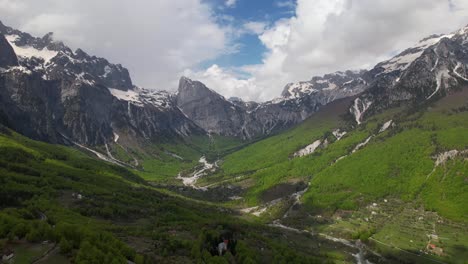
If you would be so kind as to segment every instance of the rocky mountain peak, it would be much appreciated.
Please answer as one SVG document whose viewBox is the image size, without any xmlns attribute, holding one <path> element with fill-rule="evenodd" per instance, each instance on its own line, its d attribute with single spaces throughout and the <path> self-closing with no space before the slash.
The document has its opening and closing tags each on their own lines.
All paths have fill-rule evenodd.
<svg viewBox="0 0 468 264">
<path fill-rule="evenodd" d="M 229 100 L 228 101 L 232 102 L 233 103 L 242 103 L 244 102 L 241 98 L 237 97 L 231 97 L 227 99 Z"/>
<path fill-rule="evenodd" d="M 5 37 L 1 34 L 0 35 L 0 68 L 7 68 L 13 66 L 17 66 L 18 62 L 17 57 L 13 49 Z"/>
<path fill-rule="evenodd" d="M 77 49 L 76 49 L 75 53 L 78 58 L 90 58 L 90 57 L 86 52 L 79 48 Z"/>
<path fill-rule="evenodd" d="M 370 71 L 372 79 L 367 90 L 355 100 L 354 104 L 349 111 L 354 115 L 358 124 L 367 116 L 371 114 L 404 102 L 414 104 L 418 104 L 441 97 L 455 89 L 468 83 L 468 75 L 467 71 L 468 65 L 468 28 L 465 27 L 450 34 L 432 35 L 423 39 L 414 46 L 405 50 L 389 60 L 379 63 Z"/>
<path fill-rule="evenodd" d="M 0 114 L 11 128 L 32 138 L 53 142 L 69 144 L 73 142 L 88 145 L 101 145 L 118 139 L 123 140 L 125 134 L 130 134 L 139 140 L 146 140 L 165 137 L 187 136 L 194 133 L 199 134 L 204 133 L 176 107 L 171 94 L 143 89 L 133 86 L 128 70 L 118 64 L 113 64 L 103 58 L 88 55 L 85 51 L 78 49 L 74 52 L 61 42 L 54 41 L 50 33 L 41 38 L 34 37 L 24 32 L 2 25 L 0 25 L 0 67 L 5 68 L 0 71 Z"/>
<path fill-rule="evenodd" d="M 0 33 L 5 35 L 6 39 L 17 55 L 19 65 L 24 72 L 35 72 L 41 75 L 44 80 L 48 80 L 65 79 L 78 85 L 102 85 L 111 88 L 125 91 L 133 89 L 133 85 L 128 70 L 118 64 L 113 64 L 103 58 L 88 55 L 85 51 L 78 49 L 74 52 L 62 42 L 53 40 L 53 33 L 48 33 L 41 38 L 34 37 L 27 33 L 2 25 L 0 28 Z"/>
<path fill-rule="evenodd" d="M 48 42 L 49 43 L 53 42 L 53 37 L 54 33 L 53 32 L 49 32 L 43 36 L 42 39 L 44 42 Z"/>
<path fill-rule="evenodd" d="M 294 83 L 289 83 L 284 89 L 281 96 L 285 99 L 297 99 L 302 98 L 305 96 L 315 96 L 319 97 L 324 96 L 337 99 L 342 97 L 356 94 L 363 91 L 367 83 L 365 75 L 368 71 L 362 70 L 356 71 L 337 72 L 314 77 L 309 81 L 305 81 Z"/>
<path fill-rule="evenodd" d="M 181 77 L 179 83 L 178 91 L 176 96 L 177 100 L 177 104 L 182 108 L 186 105 L 195 103 L 197 104 L 202 101 L 208 103 L 218 101 L 224 101 L 228 102 L 224 97 L 212 90 L 207 87 L 206 85 L 199 81 L 194 81 L 189 78 L 185 77 Z"/>
<path fill-rule="evenodd" d="M 178 93 L 181 94 L 197 96 L 206 96 L 208 95 L 221 96 L 214 91 L 208 88 L 206 85 L 199 81 L 193 80 L 187 77 L 183 76 L 179 79 Z"/>
</svg>

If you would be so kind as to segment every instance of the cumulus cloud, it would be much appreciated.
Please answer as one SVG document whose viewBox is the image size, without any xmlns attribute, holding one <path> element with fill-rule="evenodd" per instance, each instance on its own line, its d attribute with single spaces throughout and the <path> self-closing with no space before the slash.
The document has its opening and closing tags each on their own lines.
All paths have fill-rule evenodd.
<svg viewBox="0 0 468 264">
<path fill-rule="evenodd" d="M 235 52 L 236 48 L 232 43 L 228 30 L 217 24 L 212 8 L 201 0 L 160 0 L 156 1 L 144 0 L 133 1 L 117 0 L 66 0 L 0 0 L 0 16 L 4 23 L 39 36 L 51 31 L 55 32 L 55 38 L 62 40 L 73 48 L 81 48 L 92 54 L 104 57 L 113 62 L 120 63 L 129 68 L 136 83 L 149 88 L 160 89 L 175 89 L 180 74 L 184 69 L 194 67 L 204 61 L 212 59 L 226 52 Z"/>
<path fill-rule="evenodd" d="M 262 90 L 246 94 L 250 90 L 240 89 L 237 95 L 245 98 L 263 100 L 279 96 L 285 84 L 292 81 L 308 80 L 313 76 L 340 70 L 370 68 L 378 62 L 388 58 L 400 51 L 411 46 L 424 37 L 436 33 L 447 33 L 468 24 L 468 0 L 452 0 L 448 1 L 436 0 L 395 0 L 391 1 L 385 0 L 297 0 L 296 16 L 278 21 L 271 27 L 259 34 L 259 38 L 268 50 L 263 58 L 262 64 L 243 67 L 252 76 L 239 82 L 247 81 L 254 84 L 256 89 Z M 216 89 L 222 93 L 225 89 L 220 87 Z"/>
<path fill-rule="evenodd" d="M 174 89 L 181 74 L 207 82 L 209 86 L 227 97 L 236 96 L 249 100 L 266 100 L 280 95 L 282 89 L 289 82 L 307 80 L 313 76 L 340 70 L 368 68 L 410 46 L 429 34 L 450 32 L 468 23 L 468 1 L 464 0 L 299 0 L 275 0 L 276 6 L 296 10 L 290 18 L 267 23 L 255 20 L 238 26 L 236 18 L 215 14 L 215 9 L 204 0 L 138 0 L 134 1 L 116 0 L 0 0 L 0 16 L 4 23 L 39 36 L 53 30 L 57 39 L 63 40 L 73 48 L 82 48 L 90 53 L 107 58 L 113 62 L 121 63 L 130 69 L 135 83 L 152 89 Z M 221 55 L 238 52 L 240 45 L 235 38 L 247 33 L 256 34 L 266 50 L 260 63 L 236 68 L 224 68 L 214 65 L 198 71 L 200 63 L 214 60 Z M 234 7 L 236 0 L 219 1 L 223 7 Z"/>
<path fill-rule="evenodd" d="M 242 79 L 240 75 L 246 69 L 232 69 L 230 70 L 222 68 L 215 64 L 203 71 L 199 71 L 185 70 L 184 75 L 203 82 L 206 86 L 211 88 L 220 93 L 226 98 L 235 97 L 239 97 L 245 100 L 253 100 L 262 96 L 262 90 L 257 87 L 255 79 L 251 78 Z"/>
<path fill-rule="evenodd" d="M 290 21 L 291 34 L 285 48 L 287 54 L 283 64 L 283 71 L 288 72 L 294 79 L 308 77 L 312 74 L 321 74 L 332 71 L 354 68 L 367 68 L 372 66 L 380 60 L 398 51 L 408 47 L 427 35 L 452 31 L 468 22 L 468 2 L 452 0 L 453 5 L 460 7 L 460 11 L 452 11 L 448 1 L 432 0 L 415 0 L 411 1 L 401 0 L 388 1 L 384 0 L 362 0 L 358 1 L 346 0 L 326 0 L 308 1 L 300 0 L 297 7 L 296 14 Z"/>
<path fill-rule="evenodd" d="M 243 27 L 246 32 L 246 33 L 250 33 L 257 34 L 257 35 L 262 34 L 265 30 L 267 26 L 267 24 L 266 22 L 258 21 L 248 21 L 250 22 L 246 22 Z"/>
</svg>

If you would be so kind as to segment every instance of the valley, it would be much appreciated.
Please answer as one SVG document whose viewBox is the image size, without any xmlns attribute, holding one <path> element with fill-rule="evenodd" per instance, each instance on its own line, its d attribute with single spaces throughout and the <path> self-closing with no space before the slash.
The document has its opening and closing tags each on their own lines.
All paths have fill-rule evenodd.
<svg viewBox="0 0 468 264">
<path fill-rule="evenodd" d="M 428 263 L 447 263 L 446 257 L 452 255 L 459 259 L 467 259 L 463 238 L 467 231 L 464 218 L 468 213 L 463 203 L 454 202 L 466 200 L 463 176 L 466 172 L 466 154 L 455 155 L 441 159 L 442 155 L 432 155 L 459 146 L 464 146 L 468 144 L 459 132 L 468 129 L 466 115 L 455 110 L 467 104 L 468 90 L 464 89 L 435 103 L 416 109 L 397 108 L 374 117 L 359 131 L 353 131 L 332 143 L 307 157 L 297 158 L 292 155 L 297 147 L 289 143 L 287 139 L 292 141 L 295 133 L 312 135 L 309 143 L 331 132 L 338 125 L 332 123 L 325 132 L 319 126 L 315 132 L 313 126 L 322 115 L 321 110 L 302 125 L 285 133 L 253 144 L 224 158 L 218 171 L 199 179 L 199 186 L 222 187 L 229 189 L 244 188 L 243 193 L 225 204 L 270 225 L 294 232 L 313 233 L 363 241 L 379 256 L 388 260 Z M 242 163 L 230 163 L 237 165 L 247 163 L 245 167 L 229 167 L 230 160 L 241 154 Z M 274 160 L 276 155 L 282 156 L 283 164 L 263 164 L 259 162 Z M 307 132 L 295 132 L 308 124 Z M 385 167 L 393 163 L 397 168 Z M 328 105 L 323 111 L 329 114 Z M 393 125 L 389 125 L 388 119 L 393 120 Z M 431 250 L 430 245 L 437 245 Z M 327 115 L 326 120 L 332 120 Z M 361 146 L 358 151 L 355 146 Z M 382 155 L 374 153 L 387 153 Z"/>
<path fill-rule="evenodd" d="M 287 85 L 279 98 L 260 103 L 225 98 L 199 81 L 181 77 L 177 92 L 156 91 L 133 85 L 128 70 L 105 59 L 89 55 L 80 49 L 74 50 L 46 36 L 40 39 L 0 23 L 0 200 L 0 250 L 7 263 L 391 263 L 465 263 L 468 258 L 468 79 L 468 26 L 450 34 L 429 37 L 369 70 L 338 72 Z"/>
</svg>

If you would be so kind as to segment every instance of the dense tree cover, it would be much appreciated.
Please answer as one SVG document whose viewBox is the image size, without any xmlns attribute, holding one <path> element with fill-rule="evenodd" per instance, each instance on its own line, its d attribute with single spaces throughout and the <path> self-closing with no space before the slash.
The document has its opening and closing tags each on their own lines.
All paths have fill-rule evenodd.
<svg viewBox="0 0 468 264">
<path fill-rule="evenodd" d="M 109 233 L 91 229 L 80 225 L 75 225 L 63 223 L 59 223 L 55 226 L 46 221 L 34 219 L 28 219 L 34 214 L 26 209 L 20 210 L 10 210 L 0 213 L 0 238 L 5 238 L 9 241 L 20 240 L 24 239 L 29 242 L 36 243 L 44 241 L 51 241 L 59 243 L 61 253 L 69 255 L 76 255 L 75 263 L 127 263 L 127 259 L 134 260 L 136 255 L 135 251 L 117 239 Z"/>
<path fill-rule="evenodd" d="M 281 242 L 277 242 L 265 236 L 273 232 L 270 228 L 254 223 L 249 223 L 231 216 L 232 212 L 220 209 L 215 206 L 169 196 L 156 190 L 128 169 L 95 160 L 72 148 L 47 144 L 30 140 L 11 132 L 0 135 L 0 242 L 7 246 L 16 241 L 27 241 L 31 243 L 41 243 L 46 240 L 58 244 L 60 252 L 75 263 L 125 263 L 130 260 L 138 264 L 142 263 L 190 261 L 198 263 L 257 263 L 267 259 L 269 263 L 282 263 L 289 261 L 309 263 L 323 259 L 326 254 L 319 252 L 301 253 Z M 218 256 L 213 248 L 227 232 L 234 235 L 230 249 L 222 256 Z M 257 245 L 262 241 L 262 246 Z"/>
</svg>

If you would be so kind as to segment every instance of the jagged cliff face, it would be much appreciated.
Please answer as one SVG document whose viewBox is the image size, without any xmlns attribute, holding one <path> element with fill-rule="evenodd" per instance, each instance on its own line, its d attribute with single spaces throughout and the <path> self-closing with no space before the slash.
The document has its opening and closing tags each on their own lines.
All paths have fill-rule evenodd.
<svg viewBox="0 0 468 264">
<path fill-rule="evenodd" d="M 320 77 L 314 77 L 309 81 L 287 84 L 280 98 L 260 104 L 245 103 L 238 99 L 228 100 L 205 87 L 200 83 L 179 90 L 178 105 L 185 113 L 201 127 L 214 133 L 238 136 L 245 138 L 253 138 L 270 134 L 275 131 L 287 128 L 299 123 L 308 117 L 324 105 L 341 98 L 359 95 L 349 107 L 349 111 L 358 125 L 362 123 L 366 117 L 384 109 L 403 103 L 418 104 L 441 96 L 460 86 L 468 83 L 468 26 L 456 32 L 446 35 L 434 35 L 422 40 L 416 45 L 406 50 L 389 60 L 380 63 L 370 70 L 338 72 Z M 201 87 L 210 92 L 203 93 Z"/>
<path fill-rule="evenodd" d="M 453 33 L 446 35 L 434 35 L 422 40 L 415 46 L 406 50 L 389 60 L 378 64 L 368 73 L 372 78 L 367 91 L 354 100 L 354 104 L 350 107 L 350 111 L 354 116 L 357 123 L 361 123 L 365 117 L 382 110 L 403 103 L 420 104 L 440 97 L 468 83 L 468 26 Z"/>
<path fill-rule="evenodd" d="M 290 99 L 305 97 L 306 96 L 319 98 L 324 97 L 324 101 L 330 101 L 326 98 L 337 99 L 354 95 L 361 92 L 365 89 L 370 77 L 365 70 L 355 71 L 338 72 L 330 74 L 327 74 L 321 77 L 314 77 L 309 81 L 287 84 L 282 93 L 282 97 Z"/>
<path fill-rule="evenodd" d="M 18 62 L 17 57 L 13 49 L 7 40 L 3 37 L 1 37 L 0 40 L 0 49 L 2 53 L 0 57 L 0 68 L 4 69 L 13 66 L 17 66 Z"/>
<path fill-rule="evenodd" d="M 81 50 L 72 51 L 62 43 L 54 42 L 50 34 L 40 38 L 35 38 L 25 33 L 0 25 L 0 68 L 0 120 L 16 130 L 32 138 L 59 143 L 70 143 L 70 141 L 88 145 L 99 145 L 114 140 L 124 133 L 142 139 L 157 139 L 162 137 L 187 136 L 191 134 L 200 134 L 205 133 L 182 113 L 173 102 L 173 95 L 165 92 L 155 92 L 133 86 L 128 71 L 120 65 L 111 64 L 105 59 L 90 56 Z"/>
<path fill-rule="evenodd" d="M 183 77 L 180 81 L 179 88 L 176 97 L 176 101 L 179 108 L 192 120 L 199 126 L 209 133 L 238 137 L 249 139 L 270 134 L 273 131 L 289 127 L 303 120 L 315 109 L 305 102 L 298 103 L 297 101 L 280 100 L 261 104 L 249 102 L 244 102 L 238 99 L 234 100 L 228 100 L 208 88 L 200 82 Z M 299 106 L 303 103 L 303 107 Z"/>
<path fill-rule="evenodd" d="M 240 137 L 247 139 L 265 136 L 277 131 L 285 129 L 301 122 L 315 112 L 322 106 L 337 99 L 358 94 L 367 88 L 366 71 L 354 72 L 349 71 L 344 73 L 340 72 L 319 77 L 314 77 L 311 81 L 288 84 L 280 97 L 264 103 L 244 102 L 238 98 L 227 99 L 211 90 L 201 83 L 184 77 L 180 81 L 179 88 L 176 98 L 178 107 L 192 120 L 199 126 L 211 133 Z"/>
<path fill-rule="evenodd" d="M 143 89 L 133 85 L 128 70 L 118 64 L 113 64 L 104 59 L 89 55 L 80 49 L 73 51 L 61 42 L 54 42 L 51 32 L 40 39 L 0 24 L 0 122 L 5 123 L 14 129 L 32 138 L 53 142 L 64 143 L 75 142 L 87 145 L 98 145 L 117 140 L 122 134 L 143 140 L 156 140 L 162 137 L 183 137 L 195 134 L 216 134 L 251 139 L 265 136 L 300 123 L 324 105 L 344 97 L 357 96 L 348 109 L 357 124 L 362 123 L 366 117 L 381 110 L 404 102 L 419 103 L 436 98 L 468 82 L 467 66 L 468 62 L 468 27 L 451 34 L 428 37 L 413 47 L 367 71 L 350 71 L 333 73 L 302 82 L 288 84 L 280 97 L 264 103 L 244 102 L 237 98 L 227 99 L 206 87 L 203 83 L 182 77 L 176 94 Z"/>
<path fill-rule="evenodd" d="M 242 107 L 227 100 L 222 96 L 211 90 L 202 83 L 197 81 L 193 81 L 182 76 L 179 83 L 179 87 L 176 99 L 177 106 L 192 120 L 199 126 L 209 133 L 231 136 L 238 136 L 240 129 L 245 122 L 246 112 Z"/>
</svg>

